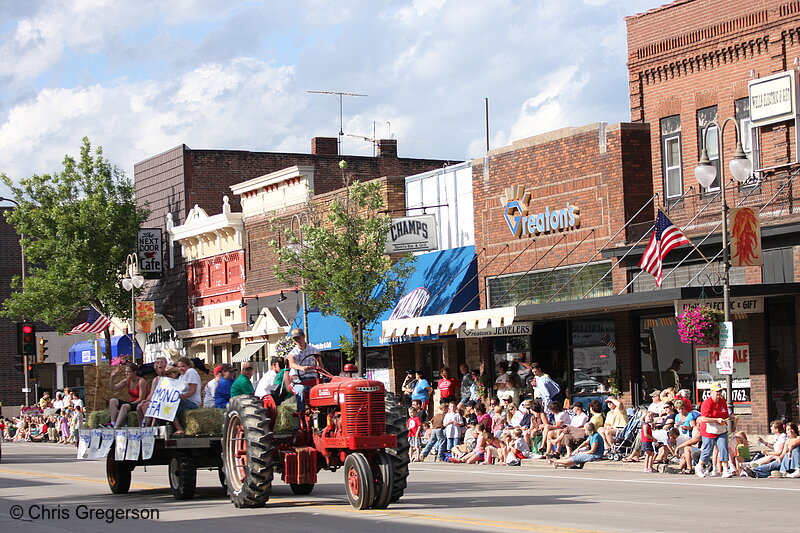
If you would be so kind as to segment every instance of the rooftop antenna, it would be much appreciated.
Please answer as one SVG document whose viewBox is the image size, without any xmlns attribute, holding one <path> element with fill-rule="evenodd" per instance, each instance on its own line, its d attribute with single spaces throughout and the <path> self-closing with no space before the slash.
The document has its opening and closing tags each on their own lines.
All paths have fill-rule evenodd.
<svg viewBox="0 0 800 533">
<path fill-rule="evenodd" d="M 338 155 L 341 155 L 342 149 L 341 150 L 342 139 L 344 135 L 343 128 L 343 96 L 360 97 L 365 97 L 369 95 L 363 94 L 351 93 L 335 91 L 319 91 L 309 90 L 308 93 L 315 94 L 324 94 L 338 96 L 340 111 L 340 130 L 338 134 L 338 141 L 337 145 L 338 151 Z"/>
</svg>

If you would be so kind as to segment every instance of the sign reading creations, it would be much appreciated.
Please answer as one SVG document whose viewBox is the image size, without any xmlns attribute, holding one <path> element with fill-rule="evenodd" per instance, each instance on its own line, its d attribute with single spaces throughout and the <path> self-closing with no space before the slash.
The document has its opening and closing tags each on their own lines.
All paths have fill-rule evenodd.
<svg viewBox="0 0 800 533">
<path fill-rule="evenodd" d="M 392 220 L 390 231 L 386 241 L 385 253 L 390 254 L 412 252 L 430 251 L 438 249 L 436 220 L 434 215 L 423 215 L 419 216 L 397 218 Z"/>
<path fill-rule="evenodd" d="M 152 228 L 150 229 L 140 229 L 138 233 L 137 249 L 137 253 L 139 260 L 139 268 L 141 273 L 145 279 L 160 279 L 162 271 L 162 232 L 160 228 Z"/>
<path fill-rule="evenodd" d="M 486 328 L 468 329 L 462 324 L 457 331 L 457 338 L 472 338 L 483 337 L 506 336 L 511 336 L 528 335 L 532 334 L 533 325 L 532 322 L 521 322 L 506 326 L 492 327 Z"/>
<path fill-rule="evenodd" d="M 750 111 L 750 116 L 753 127 L 776 123 L 795 118 L 796 114 L 796 90 L 795 71 L 793 70 L 754 80 L 748 82 Z"/>
<path fill-rule="evenodd" d="M 580 208 L 566 201 L 566 207 L 558 209 L 545 206 L 544 210 L 538 213 L 530 213 L 531 194 L 525 191 L 525 186 L 513 186 L 506 189 L 505 194 L 502 200 L 504 207 L 504 217 L 511 232 L 517 237 L 537 235 L 554 231 L 562 231 L 566 229 L 573 229 L 580 226 Z"/>
</svg>

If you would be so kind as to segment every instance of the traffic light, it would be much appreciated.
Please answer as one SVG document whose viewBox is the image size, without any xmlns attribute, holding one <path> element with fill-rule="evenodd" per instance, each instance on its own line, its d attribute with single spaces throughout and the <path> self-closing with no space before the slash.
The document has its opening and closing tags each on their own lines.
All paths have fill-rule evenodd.
<svg viewBox="0 0 800 533">
<path fill-rule="evenodd" d="M 33 322 L 20 322 L 22 323 L 17 323 L 18 355 L 34 357 L 36 353 L 36 345 L 35 326 Z"/>
<path fill-rule="evenodd" d="M 36 382 L 37 380 L 37 376 L 36 369 L 35 365 L 29 363 L 28 368 L 28 378 L 29 382 Z"/>
<path fill-rule="evenodd" d="M 40 337 L 38 342 L 39 344 L 39 363 L 44 363 L 48 356 L 47 351 L 47 346 L 48 340 Z"/>
</svg>

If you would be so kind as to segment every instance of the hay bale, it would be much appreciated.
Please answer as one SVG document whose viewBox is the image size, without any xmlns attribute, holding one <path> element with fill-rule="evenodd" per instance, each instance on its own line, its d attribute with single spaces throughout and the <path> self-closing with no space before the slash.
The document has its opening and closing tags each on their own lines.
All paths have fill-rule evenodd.
<svg viewBox="0 0 800 533">
<path fill-rule="evenodd" d="M 110 422 L 110 413 L 108 409 L 105 410 L 93 411 L 89 413 L 86 422 L 87 427 L 93 429 L 104 426 Z M 138 420 L 135 412 L 129 412 L 127 419 L 127 427 L 138 427 Z"/>
<path fill-rule="evenodd" d="M 185 411 L 186 412 L 182 413 L 185 420 L 184 428 L 187 435 L 221 435 L 224 418 L 225 409 L 217 408 L 198 408 Z"/>
<path fill-rule="evenodd" d="M 273 431 L 276 433 L 290 433 L 299 427 L 299 420 L 293 415 L 297 410 L 296 401 L 294 397 L 284 400 L 278 408 Z"/>
</svg>

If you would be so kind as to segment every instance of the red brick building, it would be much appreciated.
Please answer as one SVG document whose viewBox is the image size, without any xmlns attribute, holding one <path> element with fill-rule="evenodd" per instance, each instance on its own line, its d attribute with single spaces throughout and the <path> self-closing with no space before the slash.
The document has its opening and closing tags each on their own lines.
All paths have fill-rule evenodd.
<svg viewBox="0 0 800 533">
<path fill-rule="evenodd" d="M 654 192 L 659 193 L 658 206 L 685 232 L 713 264 L 705 268 L 705 259 L 684 249 L 671 252 L 664 271 L 669 274 L 660 291 L 653 291 L 652 276 L 635 277 L 643 246 L 634 246 L 624 261 L 633 293 L 686 291 L 694 287 L 704 287 L 704 297 L 720 297 L 721 251 L 721 202 L 719 173 L 709 188 L 700 186 L 693 173 L 700 156 L 704 138 L 712 164 L 726 171 L 725 199 L 729 207 L 750 207 L 759 212 L 762 230 L 763 266 L 735 267 L 730 272 L 733 299 L 751 299 L 756 308 L 734 315 L 734 343 L 742 348 L 741 371 L 734 375 L 735 401 L 750 408 L 741 410 L 744 429 L 764 431 L 769 418 L 797 419 L 798 353 L 797 317 L 800 310 L 800 289 L 796 283 L 800 255 L 800 215 L 797 208 L 798 141 L 795 103 L 792 118 L 757 127 L 751 124 L 761 116 L 761 100 L 749 100 L 748 84 L 762 82 L 771 75 L 795 71 L 800 63 L 800 1 L 680 0 L 628 18 L 628 59 L 632 121 L 650 124 Z M 668 323 L 676 311 L 668 307 L 639 314 L 638 330 L 643 343 L 637 361 L 644 380 L 653 381 L 657 374 L 650 363 L 653 353 L 676 350 Z M 736 144 L 737 125 L 744 148 L 756 171 L 746 183 L 731 182 L 727 168 Z M 702 355 L 695 347 L 693 372 L 702 380 Z M 621 247 L 606 253 L 609 258 L 622 256 L 629 248 Z M 628 234 L 628 244 L 636 243 L 636 228 Z M 717 128 L 721 126 L 723 144 L 718 147 Z M 753 101 L 760 109 L 750 109 Z"/>
</svg>

